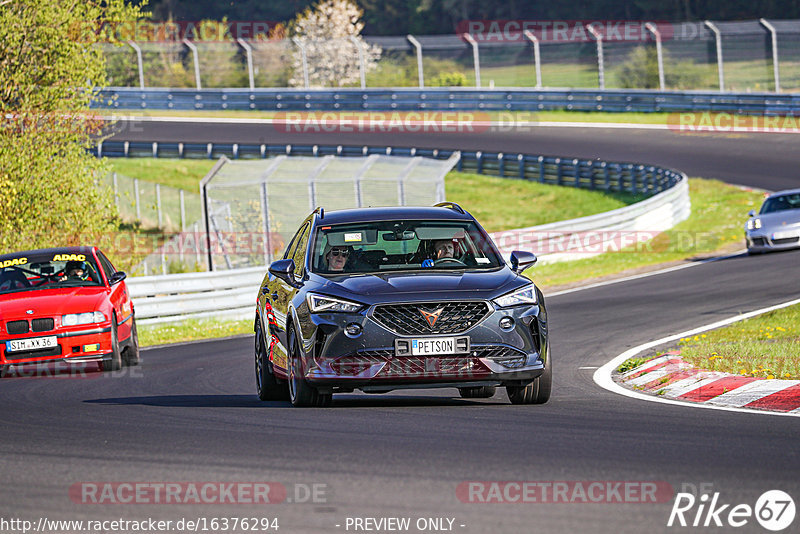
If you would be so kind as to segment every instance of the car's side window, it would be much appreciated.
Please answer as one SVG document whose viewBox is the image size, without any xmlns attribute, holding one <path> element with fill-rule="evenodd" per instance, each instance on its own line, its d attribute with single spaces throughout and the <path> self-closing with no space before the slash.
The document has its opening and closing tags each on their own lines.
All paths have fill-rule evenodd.
<svg viewBox="0 0 800 534">
<path fill-rule="evenodd" d="M 296 233 L 292 238 L 288 246 L 287 247 L 282 259 L 288 259 L 293 257 L 296 246 L 299 240 L 300 236 L 305 229 L 305 225 L 300 227 Z"/>
<path fill-rule="evenodd" d="M 304 275 L 305 265 L 304 267 L 309 235 L 310 223 L 306 223 L 301 231 L 297 244 L 292 257 L 295 265 L 295 277 L 299 279 Z"/>
<path fill-rule="evenodd" d="M 102 252 L 98 252 L 99 263 L 105 274 L 107 280 L 109 280 L 112 274 L 116 272 L 112 264 Z"/>
</svg>

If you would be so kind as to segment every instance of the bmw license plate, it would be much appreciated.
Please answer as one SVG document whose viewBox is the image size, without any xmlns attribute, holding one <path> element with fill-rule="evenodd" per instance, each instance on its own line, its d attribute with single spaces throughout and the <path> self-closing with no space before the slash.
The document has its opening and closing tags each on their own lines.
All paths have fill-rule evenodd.
<svg viewBox="0 0 800 534">
<path fill-rule="evenodd" d="M 439 355 L 454 354 L 456 351 L 455 338 L 452 337 L 448 338 L 416 339 L 411 339 L 411 354 L 415 356 L 420 355 Z"/>
<path fill-rule="evenodd" d="M 10 352 L 29 351 L 57 347 L 57 336 L 48 336 L 46 337 L 30 338 L 26 339 L 10 340 L 6 341 L 6 351 Z"/>
</svg>

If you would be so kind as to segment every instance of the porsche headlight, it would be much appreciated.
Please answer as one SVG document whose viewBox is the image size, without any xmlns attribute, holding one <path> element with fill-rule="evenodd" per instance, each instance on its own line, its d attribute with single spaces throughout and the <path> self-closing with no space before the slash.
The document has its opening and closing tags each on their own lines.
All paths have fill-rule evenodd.
<svg viewBox="0 0 800 534">
<path fill-rule="evenodd" d="M 106 319 L 103 313 L 99 311 L 89 312 L 75 314 L 63 314 L 61 320 L 62 326 L 72 326 L 104 322 Z"/>
<path fill-rule="evenodd" d="M 534 305 L 538 303 L 535 285 L 532 284 L 507 294 L 494 299 L 494 303 L 501 307 L 508 307 L 526 304 L 529 305 Z"/>
<path fill-rule="evenodd" d="M 348 312 L 353 313 L 359 311 L 364 305 L 332 297 L 309 293 L 307 296 L 307 301 L 309 308 L 312 313 L 329 312 Z"/>
<path fill-rule="evenodd" d="M 747 229 L 750 230 L 759 229 L 762 227 L 761 220 L 758 218 L 754 218 L 747 221 Z"/>
</svg>

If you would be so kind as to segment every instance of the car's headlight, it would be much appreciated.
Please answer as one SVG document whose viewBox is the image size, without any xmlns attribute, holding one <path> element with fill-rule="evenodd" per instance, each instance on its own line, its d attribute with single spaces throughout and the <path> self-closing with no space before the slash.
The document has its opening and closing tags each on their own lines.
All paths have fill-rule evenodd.
<svg viewBox="0 0 800 534">
<path fill-rule="evenodd" d="M 62 315 L 62 321 L 61 319 L 62 326 L 71 326 L 104 322 L 106 318 L 103 313 L 99 311 L 88 312 L 77 314 L 70 314 Z"/>
<path fill-rule="evenodd" d="M 507 294 L 494 299 L 494 303 L 501 307 L 507 307 L 525 304 L 529 305 L 538 303 L 535 285 L 532 284 Z"/>
<path fill-rule="evenodd" d="M 754 218 L 747 221 L 747 228 L 748 230 L 759 229 L 762 227 L 761 220 L 758 218 Z"/>
<path fill-rule="evenodd" d="M 309 293 L 307 296 L 307 301 L 309 308 L 312 313 L 327 312 L 356 312 L 364 306 L 358 303 L 332 297 Z"/>
</svg>

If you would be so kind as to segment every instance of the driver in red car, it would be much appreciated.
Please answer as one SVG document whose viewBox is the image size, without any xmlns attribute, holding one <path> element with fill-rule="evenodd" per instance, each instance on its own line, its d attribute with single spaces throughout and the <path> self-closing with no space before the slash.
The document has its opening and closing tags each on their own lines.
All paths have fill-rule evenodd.
<svg viewBox="0 0 800 534">
<path fill-rule="evenodd" d="M 68 261 L 64 270 L 65 274 L 59 281 L 72 280 L 87 280 L 89 277 L 88 269 L 85 261 Z"/>
</svg>

